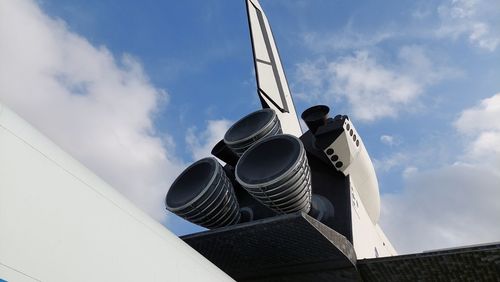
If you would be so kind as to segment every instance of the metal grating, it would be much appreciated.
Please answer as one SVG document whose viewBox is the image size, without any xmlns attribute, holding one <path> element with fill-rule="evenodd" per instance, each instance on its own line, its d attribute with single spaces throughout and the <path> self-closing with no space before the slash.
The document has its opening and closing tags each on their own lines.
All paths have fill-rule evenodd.
<svg viewBox="0 0 500 282">
<path fill-rule="evenodd" d="M 500 281 L 500 243 L 488 245 L 460 248 L 443 251 L 426 252 L 417 254 L 406 255 L 373 259 L 369 259 L 358 261 L 357 267 L 364 281 L 463 281 Z"/>
<path fill-rule="evenodd" d="M 224 271 L 238 281 L 388 281 L 500 281 L 500 243 L 421 253 L 356 261 L 354 250 L 350 242 L 342 235 L 303 213 L 284 215 L 185 236 L 182 239 Z"/>
<path fill-rule="evenodd" d="M 355 266 L 356 260 L 352 245 L 345 237 L 303 213 L 296 213 L 213 230 L 182 237 L 183 240 L 228 274 L 238 281 L 351 281 L 359 279 Z"/>
</svg>

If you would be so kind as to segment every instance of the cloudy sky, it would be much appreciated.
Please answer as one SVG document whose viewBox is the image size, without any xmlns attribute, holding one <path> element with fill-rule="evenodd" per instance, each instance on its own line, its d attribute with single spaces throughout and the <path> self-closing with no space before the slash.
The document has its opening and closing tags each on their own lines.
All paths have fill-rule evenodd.
<svg viewBox="0 0 500 282">
<path fill-rule="evenodd" d="M 376 167 L 382 196 L 381 224 L 398 251 L 404 253 L 500 240 L 500 0 L 391 1 L 261 0 L 274 32 L 298 111 L 319 103 L 329 104 L 334 113 L 347 113 L 357 125 Z M 244 1 L 224 0 L 184 1 L 0 0 L 0 101 L 17 112 L 176 234 L 190 233 L 199 229 L 166 212 L 163 206 L 163 198 L 175 176 L 193 161 L 205 156 L 233 121 L 258 108 Z"/>
</svg>

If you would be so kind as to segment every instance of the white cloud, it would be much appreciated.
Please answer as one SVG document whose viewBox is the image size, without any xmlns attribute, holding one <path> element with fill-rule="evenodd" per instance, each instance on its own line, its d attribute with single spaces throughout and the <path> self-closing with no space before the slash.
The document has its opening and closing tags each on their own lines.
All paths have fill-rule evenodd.
<svg viewBox="0 0 500 282">
<path fill-rule="evenodd" d="M 228 128 L 232 125 L 231 121 L 226 120 L 211 120 L 207 121 L 207 126 L 205 130 L 200 132 L 194 127 L 189 129 L 186 136 L 186 142 L 193 158 L 193 160 L 198 160 L 205 157 L 211 156 L 211 151 L 215 144 L 222 139 Z"/>
<path fill-rule="evenodd" d="M 380 141 L 384 144 L 390 146 L 396 145 L 395 144 L 395 140 L 394 136 L 388 135 L 381 135 L 380 137 Z"/>
<path fill-rule="evenodd" d="M 500 31 L 497 26 L 500 26 L 500 2 L 493 0 L 451 0 L 438 7 L 438 13 L 441 21 L 441 25 L 436 32 L 438 36 L 448 36 L 453 38 L 457 38 L 461 36 L 466 36 L 471 43 L 483 49 L 490 51 L 496 50 L 500 43 Z"/>
<path fill-rule="evenodd" d="M 458 153 L 454 163 L 437 168 L 415 167 L 410 167 L 403 172 L 405 187 L 399 193 L 382 195 L 382 210 L 381 223 L 391 240 L 401 253 L 407 253 L 472 244 L 494 242 L 498 241 L 500 237 L 500 207 L 497 202 L 500 197 L 500 152 L 498 148 L 500 141 L 500 93 L 490 98 L 482 100 L 479 106 L 464 110 L 454 125 L 467 141 L 462 153 Z M 428 162 L 434 161 L 430 158 Z"/>
<path fill-rule="evenodd" d="M 362 33 L 354 31 L 350 25 L 348 25 L 339 32 L 328 35 L 321 34 L 314 32 L 310 32 L 302 34 L 303 41 L 309 49 L 319 52 L 348 49 L 358 49 L 376 45 L 386 40 L 393 38 L 398 35 L 394 32 L 389 30 L 379 30 L 374 33 Z"/>
<path fill-rule="evenodd" d="M 403 171 L 402 175 L 404 179 L 408 179 L 410 177 L 414 175 L 418 172 L 418 168 L 414 166 L 407 166 Z"/>
<path fill-rule="evenodd" d="M 468 134 L 474 134 L 478 132 L 489 131 L 489 130 L 500 131 L 500 123 L 497 122 L 500 120 L 500 93 L 499 93 L 489 98 L 483 100 L 475 107 L 463 111 L 458 119 L 455 123 L 455 126 L 460 132 Z"/>
<path fill-rule="evenodd" d="M 396 117 L 400 111 L 413 111 L 418 108 L 418 97 L 424 93 L 426 87 L 439 81 L 456 75 L 455 71 L 448 68 L 444 68 L 433 64 L 427 53 L 421 46 L 404 46 L 399 51 L 397 58 L 397 64 L 381 64 L 369 51 L 360 51 L 351 56 L 342 57 L 334 61 L 320 60 L 298 64 L 296 75 L 298 83 L 296 87 L 299 93 L 298 97 L 307 101 L 324 102 L 332 104 L 340 99 L 346 99 L 349 105 L 350 111 L 357 120 L 372 121 L 386 117 Z"/>
<path fill-rule="evenodd" d="M 465 110 L 462 113 L 455 123 L 455 126 L 460 133 L 467 134 L 467 136 L 473 140 L 467 150 L 466 156 L 469 158 L 494 161 L 499 168 L 500 166 L 500 93 L 499 93 L 489 98 L 482 100 L 478 106 Z"/>
<path fill-rule="evenodd" d="M 375 168 L 378 173 L 385 172 L 386 172 L 392 169 L 392 168 L 406 164 L 409 159 L 409 155 L 402 153 L 395 153 L 393 154 L 385 157 L 381 159 L 373 159 L 373 163 Z"/>
<path fill-rule="evenodd" d="M 498 241 L 500 237 L 500 207 L 496 202 L 500 197 L 500 190 L 498 186 L 500 182 L 500 173 L 492 167 L 484 166 L 471 166 L 459 164 L 445 167 L 435 170 L 420 172 L 414 172 L 407 177 L 405 190 L 400 194 L 387 194 L 382 196 L 382 225 L 392 242 L 400 253 L 409 253 L 472 244 L 494 242 Z"/>
<path fill-rule="evenodd" d="M 421 93 L 421 88 L 419 84 L 408 76 L 396 74 L 398 73 L 381 65 L 367 52 L 363 51 L 353 56 L 345 57 L 333 62 L 327 62 L 321 61 L 314 63 L 308 63 L 299 65 L 299 72 L 298 76 L 302 78 L 302 84 L 311 83 L 311 87 L 303 87 L 310 91 L 316 86 L 321 85 L 323 89 L 319 90 L 316 94 L 324 97 L 316 97 L 308 96 L 311 98 L 317 98 L 331 102 L 336 95 L 340 95 L 347 100 L 356 119 L 367 121 L 372 121 L 379 118 L 389 116 L 393 117 L 397 115 L 400 107 L 408 103 Z"/>
<path fill-rule="evenodd" d="M 354 20 L 350 19 L 346 25 L 340 30 L 325 34 L 314 32 L 306 32 L 301 35 L 304 44 L 311 50 L 318 52 L 337 50 L 356 50 L 373 47 L 392 39 L 409 38 L 417 39 L 423 37 L 451 38 L 455 40 L 463 37 L 473 45 L 487 51 L 495 51 L 500 44 L 500 2 L 496 0 L 445 0 L 439 5 L 432 1 L 417 1 L 410 16 L 418 22 L 417 27 L 401 21 L 396 24 L 392 23 L 381 23 L 372 31 L 357 30 L 353 25 Z M 433 21 L 436 15 L 437 22 Z"/>
<path fill-rule="evenodd" d="M 164 220 L 166 215 L 163 205 L 163 200 L 170 183 L 182 165 L 165 149 L 173 144 L 169 136 L 159 137 L 155 132 L 152 117 L 160 104 L 166 102 L 167 94 L 150 83 L 137 60 L 127 54 L 117 59 L 104 47 L 94 47 L 84 38 L 70 31 L 62 21 L 53 19 L 44 14 L 32 0 L 6 0 L 0 2 L 0 73 L 0 99 L 44 133 L 158 220 Z"/>
<path fill-rule="evenodd" d="M 424 2 L 415 2 L 416 6 L 412 12 L 411 14 L 412 18 L 419 20 L 426 19 L 430 17 L 431 16 L 433 12 L 435 7 L 430 8 L 430 3 Z"/>
</svg>

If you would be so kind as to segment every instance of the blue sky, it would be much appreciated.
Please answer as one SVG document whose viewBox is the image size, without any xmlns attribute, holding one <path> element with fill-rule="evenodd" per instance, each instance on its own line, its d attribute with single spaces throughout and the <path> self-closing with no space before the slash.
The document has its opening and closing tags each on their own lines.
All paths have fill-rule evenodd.
<svg viewBox="0 0 500 282">
<path fill-rule="evenodd" d="M 500 1 L 342 1 L 262 0 L 261 4 L 269 18 L 299 114 L 310 105 L 322 103 L 329 105 L 335 113 L 348 114 L 357 126 L 377 169 L 383 204 L 382 225 L 397 248 L 404 252 L 500 240 L 500 209 L 488 199 L 500 197 L 500 22 Z M 44 0 L 36 1 L 5 1 L 6 18 L 3 26 L 13 26 L 0 32 L 0 38 L 23 47 L 0 50 L 0 58 L 13 68 L 19 63 L 11 58 L 42 57 L 43 61 L 25 59 L 22 65 L 37 70 L 25 78 L 13 72 L 0 81 L 0 98 L 131 199 L 179 235 L 199 229 L 163 211 L 161 202 L 169 184 L 183 167 L 208 153 L 211 145 L 219 139 L 231 122 L 260 107 L 256 94 L 251 51 L 244 1 L 69 1 Z M 84 133 L 95 141 L 92 145 L 79 141 Z M 86 101 L 73 103 L 61 98 L 76 96 Z M 96 122 L 81 118 L 90 111 L 95 114 Z M 52 95 L 51 82 L 62 92 L 58 97 Z M 28 92 L 43 98 L 27 101 Z M 99 73 L 102 68 L 118 77 Z"/>
</svg>

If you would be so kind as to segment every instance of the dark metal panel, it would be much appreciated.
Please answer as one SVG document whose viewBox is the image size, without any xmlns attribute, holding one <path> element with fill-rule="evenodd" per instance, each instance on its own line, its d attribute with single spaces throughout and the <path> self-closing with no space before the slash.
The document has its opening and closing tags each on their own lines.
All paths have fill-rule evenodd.
<svg viewBox="0 0 500 282">
<path fill-rule="evenodd" d="M 358 269 L 364 281 L 470 281 L 500 281 L 500 243 L 488 245 L 469 247 L 407 255 L 373 259 L 369 259 L 358 261 Z"/>
<path fill-rule="evenodd" d="M 355 268 L 356 258 L 352 244 L 345 237 L 302 212 L 295 214 L 285 215 L 199 233 L 181 237 L 184 241 L 224 271 L 238 281 L 356 281 L 359 277 Z"/>
<path fill-rule="evenodd" d="M 308 162 L 311 169 L 312 193 L 325 197 L 333 204 L 334 210 L 334 217 L 324 222 L 323 223 L 332 229 L 345 236 L 348 240 L 352 242 L 352 225 L 351 214 L 350 181 L 349 177 L 344 176 L 342 173 L 336 170 L 325 154 L 314 145 L 315 139 L 311 131 L 307 131 L 300 138 L 307 152 Z"/>
<path fill-rule="evenodd" d="M 360 281 L 450 281 L 500 281 L 500 243 L 398 256 L 363 260 L 357 261 L 352 244 L 341 234 L 303 213 L 273 217 L 181 237 L 184 241 L 228 274 L 238 281 Z"/>
</svg>

